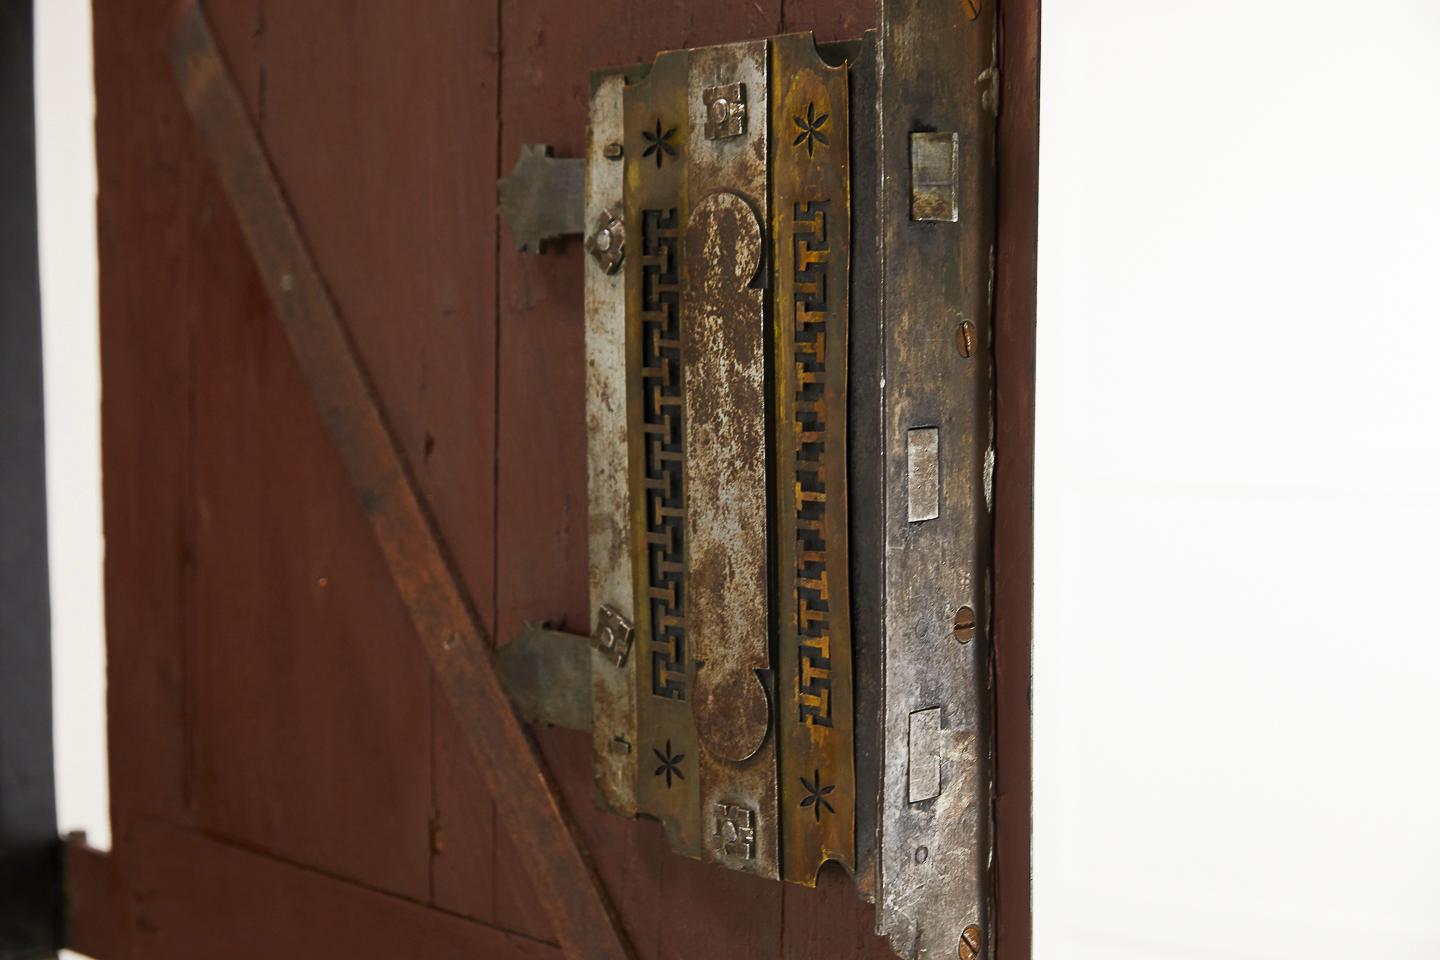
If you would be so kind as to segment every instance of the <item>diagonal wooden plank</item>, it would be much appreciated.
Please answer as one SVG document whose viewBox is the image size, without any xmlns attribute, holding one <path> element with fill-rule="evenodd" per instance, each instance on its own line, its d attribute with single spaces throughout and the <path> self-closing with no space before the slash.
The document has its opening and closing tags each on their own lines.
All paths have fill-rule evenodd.
<svg viewBox="0 0 1440 960">
<path fill-rule="evenodd" d="M 618 960 L 631 955 L 628 942 L 533 740 L 507 699 L 494 668 L 490 646 L 359 359 L 346 326 L 335 307 L 198 4 L 182 5 L 170 51 L 172 67 L 200 137 L 210 154 L 279 319 L 309 385 L 326 430 L 338 450 L 377 537 L 393 579 L 472 753 L 510 830 L 529 841 L 527 868 L 567 957 Z"/>
</svg>

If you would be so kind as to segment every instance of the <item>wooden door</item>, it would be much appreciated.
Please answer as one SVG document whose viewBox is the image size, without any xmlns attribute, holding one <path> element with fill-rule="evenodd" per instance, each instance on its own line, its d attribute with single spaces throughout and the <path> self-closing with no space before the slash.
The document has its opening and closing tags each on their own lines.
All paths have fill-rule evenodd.
<svg viewBox="0 0 1440 960">
<path fill-rule="evenodd" d="M 171 0 L 95 4 L 110 751 L 114 850 L 108 858 L 72 855 L 73 945 L 100 957 L 559 957 L 555 938 L 526 874 L 534 837 L 512 835 L 500 821 L 411 624 L 177 89 L 166 55 L 177 8 Z M 394 3 L 321 0 L 211 0 L 205 10 L 282 185 L 488 634 L 503 644 L 528 620 L 587 630 L 586 503 L 580 244 L 569 241 L 542 259 L 515 253 L 495 215 L 495 183 L 524 143 L 552 143 L 562 155 L 583 153 L 589 69 L 650 59 L 659 50 L 813 29 L 820 40 L 855 37 L 875 24 L 874 0 L 758 0 L 720 5 L 626 0 Z M 592 804 L 589 735 L 546 729 L 537 738 L 639 958 L 892 957 L 848 876 L 826 869 L 814 890 L 749 878 L 670 855 L 657 824 L 607 817 Z M 1011 840 L 1013 862 L 1014 916 L 1021 916 L 1024 841 Z"/>
</svg>

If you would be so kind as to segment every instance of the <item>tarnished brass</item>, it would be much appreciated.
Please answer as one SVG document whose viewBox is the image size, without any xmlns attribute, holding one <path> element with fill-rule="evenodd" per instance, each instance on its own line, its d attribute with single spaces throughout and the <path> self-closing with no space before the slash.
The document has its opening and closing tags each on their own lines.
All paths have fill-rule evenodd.
<svg viewBox="0 0 1440 960">
<path fill-rule="evenodd" d="M 546 683 L 588 671 L 597 794 L 610 811 L 660 820 L 673 851 L 763 877 L 812 886 L 827 860 L 850 870 L 900 957 L 988 957 L 992 951 L 989 689 L 990 254 L 993 235 L 994 9 L 975 0 L 882 1 L 882 30 L 860 41 L 817 46 L 808 33 L 662 54 L 649 66 L 594 75 L 584 209 L 555 219 L 589 226 L 586 289 L 592 634 L 583 647 L 530 636 L 507 673 L 517 701 L 536 722 L 583 723 L 585 717 Z M 508 182 L 507 196 L 523 196 L 553 172 L 533 156 Z"/>
<path fill-rule="evenodd" d="M 661 820 L 673 850 L 697 858 L 703 850 L 698 742 L 692 709 L 695 674 L 689 631 L 689 602 L 684 407 L 685 361 L 680 348 L 686 306 L 682 294 L 684 228 L 690 217 L 686 177 L 692 131 L 688 118 L 688 50 L 661 54 L 646 78 L 624 88 L 625 227 L 631 248 L 625 260 L 628 442 L 634 583 L 634 669 L 637 740 L 637 812 Z"/>
<path fill-rule="evenodd" d="M 824 64 L 809 34 L 772 39 L 773 242 L 775 270 L 775 471 L 780 777 L 785 879 L 812 886 L 821 863 L 830 858 L 854 869 L 855 781 L 847 537 L 846 384 L 850 238 L 848 67 Z"/>
</svg>

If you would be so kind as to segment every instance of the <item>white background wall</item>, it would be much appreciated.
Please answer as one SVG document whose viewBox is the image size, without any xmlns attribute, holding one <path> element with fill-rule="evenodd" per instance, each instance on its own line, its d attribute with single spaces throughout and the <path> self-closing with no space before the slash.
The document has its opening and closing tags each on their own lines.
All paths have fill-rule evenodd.
<svg viewBox="0 0 1440 960">
<path fill-rule="evenodd" d="M 90 843 L 106 849 L 110 843 L 105 725 L 105 656 L 103 622 L 96 229 L 91 25 L 89 0 L 35 0 L 37 160 L 44 360 L 50 581 L 52 605 L 56 778 L 59 822 L 62 830 L 86 830 Z"/>
<path fill-rule="evenodd" d="M 1259 0 L 1222 6 L 1149 0 L 1047 0 L 1043 8 L 1038 373 L 1034 892 L 1037 960 L 1364 957 L 1388 960 L 1440 958 L 1440 375 L 1440 5 L 1430 0 Z"/>
</svg>

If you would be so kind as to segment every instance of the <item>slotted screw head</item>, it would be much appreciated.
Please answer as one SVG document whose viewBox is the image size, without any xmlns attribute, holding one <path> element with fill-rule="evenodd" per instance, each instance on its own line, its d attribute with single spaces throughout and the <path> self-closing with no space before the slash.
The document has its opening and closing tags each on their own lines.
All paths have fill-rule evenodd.
<svg viewBox="0 0 1440 960">
<path fill-rule="evenodd" d="M 974 352 L 975 344 L 975 326 L 970 320 L 963 320 L 957 332 L 957 347 L 962 357 L 970 358 Z"/>
<path fill-rule="evenodd" d="M 980 956 L 982 944 L 980 928 L 975 923 L 966 927 L 962 933 L 958 954 L 960 960 L 975 960 Z"/>
<path fill-rule="evenodd" d="M 962 644 L 970 642 L 974 638 L 976 630 L 976 617 L 973 608 L 966 604 L 956 611 L 953 621 L 953 628 L 956 639 Z"/>
</svg>

